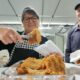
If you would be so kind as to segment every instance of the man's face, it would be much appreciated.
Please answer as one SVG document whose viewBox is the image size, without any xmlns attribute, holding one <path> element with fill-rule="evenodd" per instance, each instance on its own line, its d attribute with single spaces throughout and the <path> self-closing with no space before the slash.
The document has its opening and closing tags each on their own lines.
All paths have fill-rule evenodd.
<svg viewBox="0 0 80 80">
<path fill-rule="evenodd" d="M 80 21 L 80 8 L 76 10 L 76 17 L 79 23 Z"/>
<path fill-rule="evenodd" d="M 27 14 L 27 12 L 24 16 L 23 25 L 26 32 L 27 33 L 31 32 L 33 29 L 38 27 L 39 25 L 39 19 L 38 19 L 34 16 L 31 14 Z"/>
</svg>

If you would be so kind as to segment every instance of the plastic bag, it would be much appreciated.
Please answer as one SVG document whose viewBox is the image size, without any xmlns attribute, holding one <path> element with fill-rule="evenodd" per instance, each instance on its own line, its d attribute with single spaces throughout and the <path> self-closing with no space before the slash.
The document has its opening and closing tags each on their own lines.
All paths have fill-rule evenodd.
<svg viewBox="0 0 80 80">
<path fill-rule="evenodd" d="M 3 49 L 5 50 L 1 50 L 0 53 L 0 67 L 1 67 L 6 64 L 9 58 L 9 53 L 7 49 Z"/>
</svg>

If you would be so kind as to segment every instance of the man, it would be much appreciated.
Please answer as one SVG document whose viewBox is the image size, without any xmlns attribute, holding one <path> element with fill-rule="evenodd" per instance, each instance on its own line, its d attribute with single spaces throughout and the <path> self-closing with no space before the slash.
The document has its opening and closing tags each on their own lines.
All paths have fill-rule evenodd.
<svg viewBox="0 0 80 80">
<path fill-rule="evenodd" d="M 79 49 L 80 49 L 80 3 L 75 6 L 75 11 L 77 20 L 77 24 L 72 28 L 68 34 L 68 38 L 67 43 L 65 54 L 65 61 L 69 63 L 70 61 L 70 53 L 71 53 Z"/>
<path fill-rule="evenodd" d="M 9 54 L 11 58 L 10 59 L 10 60 L 7 64 L 6 66 L 9 66 L 20 60 L 22 60 L 28 57 L 34 57 L 39 58 L 40 56 L 38 53 L 33 50 L 27 49 L 18 48 L 14 50 L 13 55 L 11 53 L 14 48 L 14 46 L 17 40 L 18 41 L 21 43 L 23 42 L 23 40 L 21 36 L 22 35 L 26 35 L 32 31 L 33 31 L 33 29 L 37 28 L 39 25 L 39 17 L 37 13 L 32 9 L 28 7 L 24 9 L 22 15 L 22 21 L 24 29 L 24 32 L 21 32 L 19 33 L 14 30 L 10 28 L 0 28 L 0 50 L 4 49 L 8 49 L 8 50 L 10 54 Z M 42 36 L 41 35 L 42 39 L 40 44 L 42 44 L 47 41 L 47 38 Z"/>
</svg>

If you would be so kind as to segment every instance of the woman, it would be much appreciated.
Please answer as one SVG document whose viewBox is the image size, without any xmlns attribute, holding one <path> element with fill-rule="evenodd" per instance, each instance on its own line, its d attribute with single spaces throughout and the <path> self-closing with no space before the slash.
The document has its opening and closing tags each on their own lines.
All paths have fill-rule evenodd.
<svg viewBox="0 0 80 80">
<path fill-rule="evenodd" d="M 4 49 L 8 49 L 8 50 L 10 54 L 9 54 L 11 58 L 10 59 L 6 66 L 9 66 L 20 60 L 22 60 L 28 57 L 34 57 L 39 58 L 40 56 L 38 53 L 31 49 L 16 48 L 14 49 L 16 50 L 12 51 L 14 46 L 17 40 L 18 41 L 21 43 L 23 42 L 23 40 L 21 36 L 22 35 L 26 35 L 32 31 L 33 31 L 33 29 L 37 28 L 39 25 L 39 17 L 36 12 L 32 9 L 28 7 L 24 9 L 22 15 L 22 21 L 24 29 L 24 32 L 17 32 L 12 29 L 8 28 L 0 28 L 0 50 Z M 42 36 L 41 35 L 42 39 L 40 43 L 41 44 L 42 44 L 47 41 L 47 38 L 46 38 Z"/>
</svg>

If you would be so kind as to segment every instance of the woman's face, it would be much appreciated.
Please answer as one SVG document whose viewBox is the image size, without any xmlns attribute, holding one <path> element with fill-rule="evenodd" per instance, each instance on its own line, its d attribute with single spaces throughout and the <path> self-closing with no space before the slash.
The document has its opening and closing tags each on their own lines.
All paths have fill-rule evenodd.
<svg viewBox="0 0 80 80">
<path fill-rule="evenodd" d="M 38 17 L 36 17 L 31 14 L 26 13 L 24 16 L 23 24 L 25 31 L 26 34 L 32 31 L 33 29 L 38 27 L 39 25 L 39 19 L 36 18 Z"/>
</svg>

